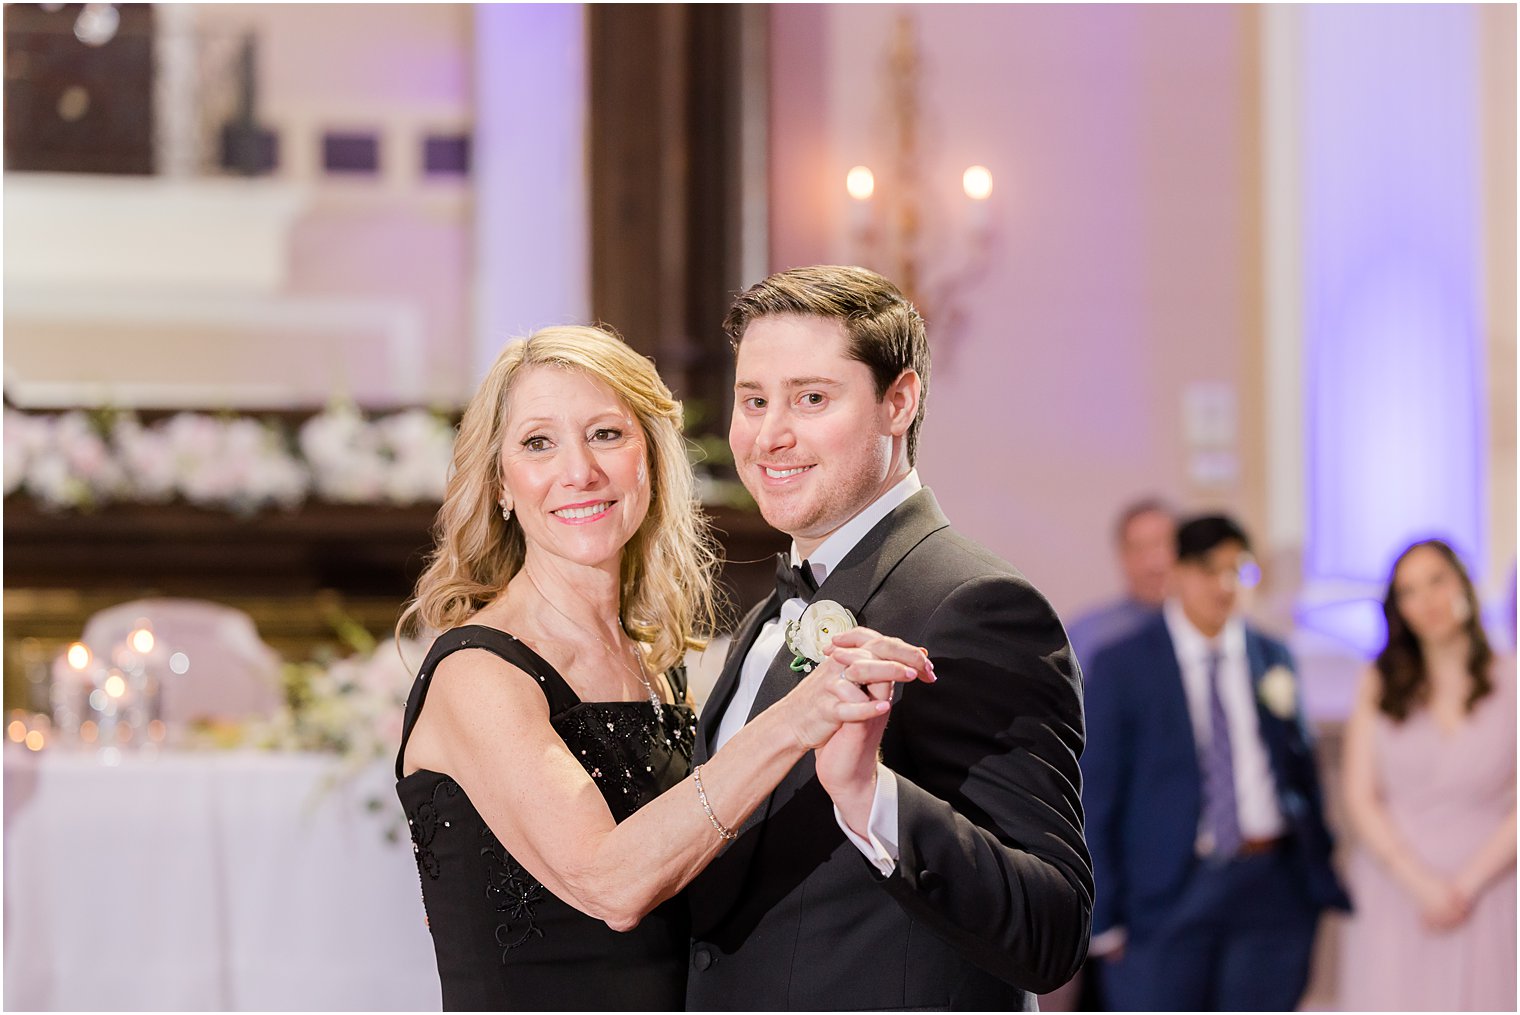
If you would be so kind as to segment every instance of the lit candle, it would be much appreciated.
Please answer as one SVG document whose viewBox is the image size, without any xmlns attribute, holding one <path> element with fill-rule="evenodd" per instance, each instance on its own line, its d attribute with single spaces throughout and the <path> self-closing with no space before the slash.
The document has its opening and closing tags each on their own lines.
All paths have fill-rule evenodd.
<svg viewBox="0 0 1520 1015">
<path fill-rule="evenodd" d="M 874 192 L 874 175 L 868 167 L 861 165 L 857 165 L 849 170 L 846 180 L 846 189 L 850 196 L 859 203 L 869 201 Z"/>
<path fill-rule="evenodd" d="M 962 181 L 963 191 L 970 200 L 969 219 L 972 229 L 982 233 L 987 229 L 990 221 L 989 216 L 988 203 L 993 187 L 993 178 L 989 169 L 981 165 L 972 165 L 964 171 Z"/>
<path fill-rule="evenodd" d="M 869 229 L 871 218 L 870 202 L 874 192 L 874 175 L 870 168 L 863 165 L 856 165 L 849 170 L 846 177 L 846 190 L 851 200 L 850 224 L 854 232 L 863 233 Z"/>
<path fill-rule="evenodd" d="M 68 664 L 73 670 L 82 672 L 90 663 L 92 655 L 87 645 L 81 642 L 74 642 L 66 649 L 66 659 Z"/>
<path fill-rule="evenodd" d="M 984 166 L 974 165 L 965 170 L 963 174 L 963 188 L 966 195 L 974 201 L 984 202 L 989 198 L 992 191 L 993 181 L 991 171 Z"/>
</svg>

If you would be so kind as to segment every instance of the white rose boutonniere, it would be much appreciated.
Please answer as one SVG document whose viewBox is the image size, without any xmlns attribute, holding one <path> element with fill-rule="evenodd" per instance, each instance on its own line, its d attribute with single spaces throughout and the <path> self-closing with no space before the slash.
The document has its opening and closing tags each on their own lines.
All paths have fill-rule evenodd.
<svg viewBox="0 0 1520 1015">
<path fill-rule="evenodd" d="M 1271 713 L 1281 719 L 1291 719 L 1296 712 L 1298 695 L 1296 679 L 1291 669 L 1283 665 L 1273 666 L 1261 679 L 1257 689 L 1260 700 Z"/>
<path fill-rule="evenodd" d="M 786 633 L 786 645 L 796 654 L 791 666 L 792 671 L 806 673 L 822 662 L 825 649 L 835 636 L 857 626 L 858 622 L 848 609 L 831 600 L 819 600 L 811 603 L 797 620 L 788 622 Z"/>
</svg>

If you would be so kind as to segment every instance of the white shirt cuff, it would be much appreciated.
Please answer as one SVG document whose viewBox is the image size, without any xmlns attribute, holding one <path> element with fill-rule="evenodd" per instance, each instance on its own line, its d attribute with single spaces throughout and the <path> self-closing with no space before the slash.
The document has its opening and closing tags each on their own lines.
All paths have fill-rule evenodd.
<svg viewBox="0 0 1520 1015">
<path fill-rule="evenodd" d="M 1127 929 L 1121 926 L 1108 928 L 1109 929 L 1091 938 L 1089 946 L 1089 955 L 1094 958 L 1103 958 L 1123 947 L 1127 941 Z"/>
<path fill-rule="evenodd" d="M 837 806 L 833 807 L 836 821 L 851 843 L 884 875 L 891 875 L 895 870 L 899 856 L 898 839 L 898 794 L 895 778 L 887 767 L 879 762 L 877 769 L 877 779 L 867 828 L 869 840 L 858 835 L 845 823 Z"/>
</svg>

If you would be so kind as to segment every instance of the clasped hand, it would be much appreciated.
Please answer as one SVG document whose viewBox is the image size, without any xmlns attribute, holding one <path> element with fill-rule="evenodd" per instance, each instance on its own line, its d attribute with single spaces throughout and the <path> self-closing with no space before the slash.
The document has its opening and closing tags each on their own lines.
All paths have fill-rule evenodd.
<svg viewBox="0 0 1520 1015">
<path fill-rule="evenodd" d="M 812 669 L 787 696 L 791 725 L 800 745 L 807 749 L 818 749 L 846 724 L 883 720 L 891 708 L 891 686 L 915 680 L 934 681 L 933 667 L 925 650 L 862 626 L 837 634 L 823 650 L 824 660 Z"/>
<path fill-rule="evenodd" d="M 1427 928 L 1437 931 L 1451 930 L 1463 924 L 1470 915 L 1473 902 L 1473 894 L 1457 883 L 1431 877 L 1422 880 L 1415 893 L 1420 910 L 1422 920 Z"/>
<path fill-rule="evenodd" d="M 794 706 L 791 716 L 794 732 L 802 746 L 816 750 L 817 776 L 852 828 L 864 824 L 874 792 L 878 751 L 890 711 L 893 685 L 918 680 L 933 684 L 936 678 L 927 650 L 864 627 L 856 627 L 836 636 L 824 650 L 824 659 L 788 696 Z"/>
</svg>

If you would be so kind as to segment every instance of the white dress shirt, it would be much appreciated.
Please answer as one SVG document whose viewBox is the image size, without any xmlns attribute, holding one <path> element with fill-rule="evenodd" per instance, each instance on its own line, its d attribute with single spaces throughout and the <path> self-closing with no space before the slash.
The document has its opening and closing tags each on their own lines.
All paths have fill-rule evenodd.
<svg viewBox="0 0 1520 1015">
<path fill-rule="evenodd" d="M 1162 610 L 1179 664 L 1196 745 L 1201 755 L 1212 739 L 1208 666 L 1210 652 L 1221 652 L 1219 679 L 1221 701 L 1229 728 L 1238 818 L 1242 839 L 1276 838 L 1286 830 L 1267 751 L 1259 730 L 1254 687 L 1247 658 L 1244 621 L 1233 617 L 1214 640 L 1207 639 L 1187 618 L 1179 602 L 1168 599 Z M 1201 823 L 1196 845 L 1200 857 L 1213 851 L 1212 837 L 1204 831 Z"/>
<path fill-rule="evenodd" d="M 785 644 L 786 623 L 798 619 L 807 606 L 799 596 L 782 603 L 780 615 L 762 626 L 742 664 L 737 685 L 716 731 L 713 746 L 714 753 L 747 721 L 766 672 Z M 874 526 L 923 487 L 914 469 L 909 474 L 834 532 L 807 558 L 813 577 L 821 585 L 830 573 Z M 836 806 L 835 819 L 852 843 L 885 875 L 894 871 L 898 857 L 897 832 L 897 786 L 888 769 L 878 763 L 878 775 L 868 827 L 869 838 L 861 838 L 845 824 Z M 793 566 L 803 563 L 794 541 L 789 552 Z"/>
</svg>

